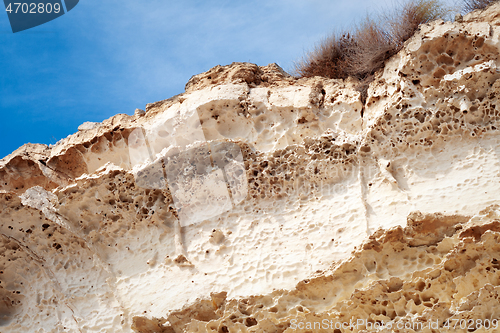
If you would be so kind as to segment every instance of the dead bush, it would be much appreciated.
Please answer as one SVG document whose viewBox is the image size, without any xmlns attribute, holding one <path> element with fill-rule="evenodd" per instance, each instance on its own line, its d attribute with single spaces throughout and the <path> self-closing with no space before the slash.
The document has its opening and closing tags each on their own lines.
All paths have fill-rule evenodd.
<svg viewBox="0 0 500 333">
<path fill-rule="evenodd" d="M 321 43 L 301 61 L 295 64 L 295 74 L 301 77 L 323 76 L 328 78 L 341 79 L 351 76 L 363 80 L 369 77 L 384 66 L 386 60 L 401 50 L 404 44 L 417 30 L 419 25 L 443 17 L 447 12 L 443 6 L 436 0 L 418 0 L 401 3 L 392 13 L 375 20 L 368 17 L 352 32 L 345 32 L 333 35 Z"/>
<path fill-rule="evenodd" d="M 464 2 L 463 8 L 466 13 L 470 12 L 474 10 L 480 9 L 484 9 L 490 5 L 494 3 L 498 2 L 498 0 L 466 0 L 462 1 Z"/>
<path fill-rule="evenodd" d="M 355 49 L 355 45 L 350 45 L 354 42 L 351 36 L 347 33 L 343 34 L 334 34 L 315 47 L 313 51 L 308 54 L 301 62 L 295 64 L 295 71 L 297 76 L 304 77 L 322 76 L 330 78 L 338 78 L 345 79 L 350 75 L 349 64 L 350 53 Z"/>
</svg>

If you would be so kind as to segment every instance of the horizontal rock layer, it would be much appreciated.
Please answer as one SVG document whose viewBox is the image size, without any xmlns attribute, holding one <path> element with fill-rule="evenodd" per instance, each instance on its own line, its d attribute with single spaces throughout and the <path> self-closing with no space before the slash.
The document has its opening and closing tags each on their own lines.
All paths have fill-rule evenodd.
<svg viewBox="0 0 500 333">
<path fill-rule="evenodd" d="M 498 209 L 500 135 L 499 72 L 499 5 L 482 12 L 473 12 L 457 23 L 438 21 L 423 26 L 374 78 L 364 102 L 356 80 L 295 79 L 275 65 L 260 66 L 243 63 L 218 66 L 189 80 L 184 94 L 146 106 L 146 112 L 115 116 L 99 124 L 87 125 L 54 146 L 27 144 L 0 161 L 0 232 L 3 254 L 0 264 L 0 326 L 2 332 L 130 332 L 133 328 L 139 332 L 292 332 L 296 325 L 326 319 L 339 322 L 361 319 L 384 322 L 466 319 L 496 320 Z"/>
</svg>

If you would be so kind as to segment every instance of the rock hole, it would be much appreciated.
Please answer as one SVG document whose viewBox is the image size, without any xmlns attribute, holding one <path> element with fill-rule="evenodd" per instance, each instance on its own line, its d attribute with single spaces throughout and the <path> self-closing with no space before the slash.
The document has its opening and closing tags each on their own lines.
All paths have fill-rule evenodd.
<svg viewBox="0 0 500 333">
<path fill-rule="evenodd" d="M 257 320 L 255 318 L 249 317 L 250 318 L 246 318 L 245 323 L 246 326 L 249 327 L 257 325 Z"/>
</svg>

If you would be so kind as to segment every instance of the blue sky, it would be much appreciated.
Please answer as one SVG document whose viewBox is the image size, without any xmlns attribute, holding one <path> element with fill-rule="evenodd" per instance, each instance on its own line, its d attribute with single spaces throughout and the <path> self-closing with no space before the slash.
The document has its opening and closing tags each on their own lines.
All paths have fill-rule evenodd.
<svg viewBox="0 0 500 333">
<path fill-rule="evenodd" d="M 333 31 L 348 28 L 369 14 L 393 7 L 393 1 L 282 0 L 252 1 L 230 0 L 226 1 L 116 0 L 80 0 L 79 4 L 71 11 L 57 19 L 37 27 L 13 35 L 6 12 L 0 14 L 0 110 L 2 118 L 0 125 L 0 159 L 27 142 L 51 144 L 77 131 L 78 126 L 85 121 L 101 121 L 119 113 L 132 114 L 136 108 L 144 109 L 146 104 L 171 97 L 184 91 L 184 86 L 191 76 L 205 71 L 218 64 L 225 65 L 237 61 L 265 65 L 276 62 L 287 71 L 292 71 L 294 61 L 298 60 L 319 41 Z"/>
</svg>

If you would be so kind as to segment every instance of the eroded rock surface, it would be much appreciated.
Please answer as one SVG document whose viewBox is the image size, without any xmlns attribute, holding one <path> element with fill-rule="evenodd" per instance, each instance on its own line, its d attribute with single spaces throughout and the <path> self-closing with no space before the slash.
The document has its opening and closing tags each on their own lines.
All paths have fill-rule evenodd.
<svg viewBox="0 0 500 333">
<path fill-rule="evenodd" d="M 291 291 L 278 290 L 266 295 L 227 300 L 226 295 L 212 294 L 210 299 L 200 301 L 180 311 L 171 312 L 167 318 L 170 327 L 157 322 L 157 330 L 147 330 L 156 322 L 140 317 L 133 318 L 137 332 L 170 332 L 277 332 L 392 332 L 396 331 L 417 332 L 468 331 L 462 327 L 473 327 L 475 332 L 485 332 L 484 326 L 488 326 L 492 331 L 497 331 L 500 324 L 497 319 L 500 314 L 500 260 L 500 233 L 499 206 L 493 206 L 472 217 L 414 213 L 409 216 L 407 227 L 395 227 L 386 231 L 380 230 L 375 233 L 347 260 L 298 283 Z"/>
<path fill-rule="evenodd" d="M 191 78 L 184 94 L 147 105 L 145 112 L 117 115 L 101 123 L 82 126 L 78 132 L 52 146 L 27 144 L 0 161 L 0 297 L 0 331 L 5 332 L 201 332 L 305 332 L 317 330 L 296 325 L 330 320 L 338 323 L 361 319 L 384 323 L 425 322 L 461 319 L 498 320 L 498 262 L 500 163 L 499 46 L 500 4 L 466 16 L 459 22 L 435 22 L 425 25 L 375 77 L 364 104 L 355 80 L 295 79 L 274 64 L 263 67 L 244 63 L 219 66 Z M 333 332 L 360 331 L 364 328 L 341 328 Z M 441 331 L 419 327 L 415 331 Z"/>
</svg>

